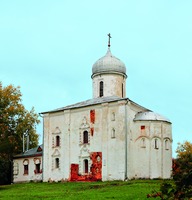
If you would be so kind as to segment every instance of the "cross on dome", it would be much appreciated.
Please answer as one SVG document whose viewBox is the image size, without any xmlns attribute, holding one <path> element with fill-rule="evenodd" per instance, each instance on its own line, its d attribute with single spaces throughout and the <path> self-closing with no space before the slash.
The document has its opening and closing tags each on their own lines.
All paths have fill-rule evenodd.
<svg viewBox="0 0 192 200">
<path fill-rule="evenodd" d="M 112 38 L 110 32 L 108 35 L 109 39 L 108 37 L 108 47 L 112 46 L 110 44 L 110 38 Z"/>
</svg>

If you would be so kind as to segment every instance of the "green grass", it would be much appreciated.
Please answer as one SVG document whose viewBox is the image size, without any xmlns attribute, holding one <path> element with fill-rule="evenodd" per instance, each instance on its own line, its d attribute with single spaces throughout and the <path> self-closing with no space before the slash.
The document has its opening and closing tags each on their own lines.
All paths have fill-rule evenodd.
<svg viewBox="0 0 192 200">
<path fill-rule="evenodd" d="M 8 185 L 4 186 L 0 186 L 0 199 L 19 200 L 26 199 L 24 200 L 45 199 L 51 199 L 49 200 L 58 199 L 72 199 L 81 200 L 95 199 L 99 200 L 106 199 L 111 199 L 142 200 L 147 199 L 146 195 L 154 190 L 158 191 L 162 180 L 135 180 L 133 181 L 129 181 L 125 182 L 121 181 L 103 182 L 77 182 L 55 183 L 27 183 Z"/>
</svg>

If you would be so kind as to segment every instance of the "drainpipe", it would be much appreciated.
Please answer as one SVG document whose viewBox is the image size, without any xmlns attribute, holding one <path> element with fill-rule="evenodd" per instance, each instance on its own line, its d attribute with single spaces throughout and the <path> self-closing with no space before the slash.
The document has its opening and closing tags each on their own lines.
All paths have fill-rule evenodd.
<svg viewBox="0 0 192 200">
<path fill-rule="evenodd" d="M 128 158 L 127 160 L 127 153 L 128 155 L 127 151 L 128 152 L 127 148 L 129 147 L 127 147 L 128 141 L 128 134 L 127 136 L 128 132 L 128 120 L 127 115 L 128 117 L 127 113 L 127 109 L 128 99 L 127 102 L 125 104 L 125 180 L 127 180 L 128 179 L 127 174 L 128 174 L 127 171 L 127 165 L 128 167 L 127 162 Z"/>
</svg>

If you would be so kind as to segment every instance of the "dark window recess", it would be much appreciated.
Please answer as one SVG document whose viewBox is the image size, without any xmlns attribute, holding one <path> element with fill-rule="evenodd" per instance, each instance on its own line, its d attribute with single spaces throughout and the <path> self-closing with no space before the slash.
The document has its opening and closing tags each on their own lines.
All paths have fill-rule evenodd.
<svg viewBox="0 0 192 200">
<path fill-rule="evenodd" d="M 56 158 L 55 161 L 55 168 L 59 168 L 59 158 Z"/>
<path fill-rule="evenodd" d="M 28 174 L 28 165 L 24 165 L 24 174 Z"/>
<path fill-rule="evenodd" d="M 100 82 L 100 88 L 99 86 L 100 90 L 99 96 L 102 97 L 103 95 L 103 90 L 104 88 L 103 81 Z"/>
<path fill-rule="evenodd" d="M 60 146 L 60 136 L 56 136 L 56 146 Z"/>
<path fill-rule="evenodd" d="M 88 173 L 88 160 L 86 158 L 84 161 L 84 173 Z"/>
<path fill-rule="evenodd" d="M 36 164 L 36 168 L 35 172 L 37 173 L 41 173 L 40 166 L 40 164 Z"/>
<path fill-rule="evenodd" d="M 89 132 L 85 131 L 83 133 L 83 143 L 86 144 L 88 143 L 88 133 Z"/>
<path fill-rule="evenodd" d="M 155 139 L 155 149 L 158 149 L 158 141 L 159 140 Z"/>
</svg>

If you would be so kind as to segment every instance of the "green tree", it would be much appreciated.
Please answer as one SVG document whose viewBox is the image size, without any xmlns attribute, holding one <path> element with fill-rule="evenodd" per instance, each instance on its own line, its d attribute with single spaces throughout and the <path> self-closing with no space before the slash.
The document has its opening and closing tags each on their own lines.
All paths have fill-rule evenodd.
<svg viewBox="0 0 192 200">
<path fill-rule="evenodd" d="M 9 174 L 6 173 L 8 165 L 7 162 L 11 163 L 13 156 L 14 155 L 22 152 L 23 148 L 23 134 L 29 134 L 29 139 L 30 141 L 29 148 L 32 148 L 38 145 L 38 135 L 36 132 L 36 125 L 40 122 L 38 118 L 38 114 L 35 113 L 34 109 L 33 107 L 30 111 L 26 110 L 22 103 L 22 95 L 19 87 L 14 87 L 13 85 L 9 85 L 3 88 L 1 81 L 0 84 L 0 139 L 1 137 L 0 144 L 0 178 L 5 177 L 1 180 L 0 184 L 8 181 L 3 181 L 7 174 L 7 177 L 11 177 L 11 167 L 9 164 Z M 8 182 L 10 182 L 10 178 L 9 178 Z M 3 172 L 3 168 L 5 168 Z"/>
<path fill-rule="evenodd" d="M 173 165 L 172 172 L 173 182 L 168 181 L 164 181 L 162 185 L 161 184 L 160 192 L 154 192 L 153 194 L 149 194 L 148 197 L 160 197 L 161 199 L 172 200 L 187 200 L 191 199 L 192 200 L 192 143 L 191 143 L 187 141 L 183 143 L 184 144 L 179 143 L 176 151 L 177 155 L 176 159 L 173 159 Z"/>
<path fill-rule="evenodd" d="M 177 155 L 177 157 L 174 162 L 173 171 L 173 177 L 176 187 L 176 194 L 177 194 L 179 198 L 177 199 L 186 199 L 186 197 L 192 197 L 192 143 L 191 143 L 187 141 L 183 143 L 184 144 L 179 143 L 176 151 Z"/>
</svg>

